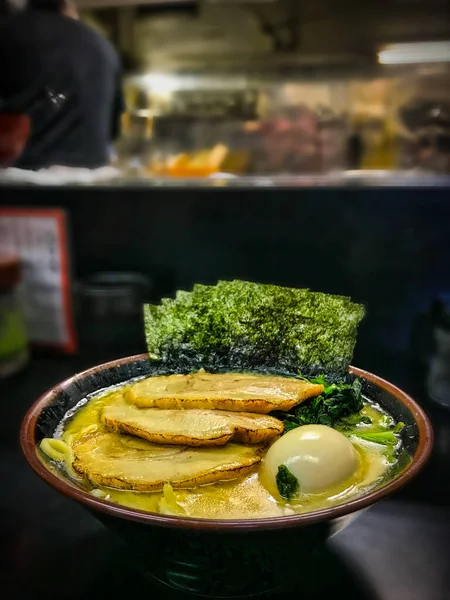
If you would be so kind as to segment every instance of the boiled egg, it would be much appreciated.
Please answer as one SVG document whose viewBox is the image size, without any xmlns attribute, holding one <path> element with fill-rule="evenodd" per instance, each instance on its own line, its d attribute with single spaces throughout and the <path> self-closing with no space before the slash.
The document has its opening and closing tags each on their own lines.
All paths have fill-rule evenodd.
<svg viewBox="0 0 450 600">
<path fill-rule="evenodd" d="M 276 480 L 279 467 L 284 464 L 299 483 L 297 488 L 300 493 L 321 493 L 346 481 L 357 471 L 359 464 L 359 457 L 353 445 L 344 435 L 332 428 L 322 425 L 305 425 L 292 430 L 273 443 L 266 455 L 263 466 L 264 474 L 271 491 L 278 489 Z"/>
</svg>

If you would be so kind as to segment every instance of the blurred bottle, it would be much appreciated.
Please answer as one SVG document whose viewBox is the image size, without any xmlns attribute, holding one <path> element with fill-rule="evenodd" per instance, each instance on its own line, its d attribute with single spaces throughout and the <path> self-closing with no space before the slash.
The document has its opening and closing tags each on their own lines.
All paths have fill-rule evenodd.
<svg viewBox="0 0 450 600">
<path fill-rule="evenodd" d="M 349 136 L 347 144 L 347 165 L 349 170 L 359 170 L 361 167 L 362 161 L 364 154 L 364 143 L 362 134 L 358 125 L 355 125 L 352 132 Z"/>
<path fill-rule="evenodd" d="M 0 377 L 5 377 L 15 373 L 25 366 L 28 361 L 28 346 L 24 315 L 21 302 L 20 293 L 21 267 L 19 259 L 12 256 L 0 255 Z"/>
<path fill-rule="evenodd" d="M 373 119 L 367 122 L 363 125 L 364 153 L 362 161 L 362 169 L 373 170 L 392 170 L 396 168 L 398 163 L 398 154 L 396 137 L 393 127 L 386 119 Z"/>
</svg>

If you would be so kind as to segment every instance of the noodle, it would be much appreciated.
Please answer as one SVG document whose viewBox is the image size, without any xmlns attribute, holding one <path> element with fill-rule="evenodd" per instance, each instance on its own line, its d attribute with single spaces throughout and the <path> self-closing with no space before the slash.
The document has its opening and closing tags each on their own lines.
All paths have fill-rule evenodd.
<svg viewBox="0 0 450 600">
<path fill-rule="evenodd" d="M 82 481 L 82 479 L 77 475 L 73 469 L 73 451 L 71 446 L 72 436 L 67 436 L 67 442 L 60 439 L 48 438 L 43 439 L 40 444 L 40 448 L 43 453 L 51 459 L 65 464 L 65 468 L 73 479 L 77 481 Z"/>
<path fill-rule="evenodd" d="M 68 444 L 61 440 L 50 438 L 44 438 L 41 442 L 40 447 L 43 452 L 51 459 L 58 461 L 67 461 L 68 454 L 71 454 L 71 450 Z"/>
</svg>

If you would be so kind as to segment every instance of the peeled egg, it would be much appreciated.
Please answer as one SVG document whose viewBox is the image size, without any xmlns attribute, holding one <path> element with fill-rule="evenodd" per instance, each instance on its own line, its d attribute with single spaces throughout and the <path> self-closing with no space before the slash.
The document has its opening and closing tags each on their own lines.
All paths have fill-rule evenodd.
<svg viewBox="0 0 450 600">
<path fill-rule="evenodd" d="M 276 478 L 279 466 L 284 464 L 298 480 L 300 493 L 321 493 L 332 487 L 344 482 L 354 474 L 358 468 L 359 462 L 358 454 L 352 444 L 344 435 L 332 428 L 322 425 L 305 425 L 292 430 L 273 443 L 266 455 L 263 468 L 270 488 L 277 489 Z"/>
</svg>

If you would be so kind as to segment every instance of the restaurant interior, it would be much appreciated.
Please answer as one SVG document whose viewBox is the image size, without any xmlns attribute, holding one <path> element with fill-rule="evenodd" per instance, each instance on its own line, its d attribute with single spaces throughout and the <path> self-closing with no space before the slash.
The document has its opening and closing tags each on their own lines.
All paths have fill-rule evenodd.
<svg viewBox="0 0 450 600">
<path fill-rule="evenodd" d="M 123 109 L 107 163 L 91 168 L 56 164 L 24 169 L 9 156 L 10 136 L 0 115 L 0 438 L 0 474 L 5 486 L 0 498 L 0 596 L 5 600 L 22 598 L 95 599 L 149 595 L 154 600 L 214 599 L 321 600 L 345 595 L 346 600 L 449 600 L 450 582 L 450 182 L 450 1 L 444 0 L 76 0 L 81 25 L 109 42 L 120 59 Z M 200 376 L 253 370 L 322 387 L 320 401 L 329 410 L 328 394 L 358 392 L 373 410 L 386 411 L 382 435 L 390 436 L 387 442 L 368 441 L 383 459 L 387 474 L 374 488 L 347 498 L 336 492 L 324 510 L 294 509 L 283 495 L 270 497 L 270 508 L 286 512 L 272 518 L 221 519 L 221 511 L 239 504 L 228 492 L 235 482 L 183 485 L 163 477 L 155 489 L 141 488 L 143 456 L 133 488 L 121 470 L 104 485 L 81 468 L 64 426 L 106 390 L 130 405 L 131 386 L 144 378 Z M 280 360 L 304 355 L 316 346 L 331 348 L 341 372 L 308 371 L 303 364 Z M 265 468 L 270 450 L 304 427 L 334 427 L 329 413 L 305 425 L 297 411 L 281 424 L 284 434 L 255 458 Z M 200 495 L 218 489 L 214 515 L 203 519 L 189 513 L 192 488 Z M 158 445 L 150 437 L 137 440 L 130 428 L 107 431 L 136 454 Z M 157 398 L 171 403 L 132 406 L 139 413 L 162 410 L 180 415 L 180 389 Z M 139 494 L 159 499 L 151 510 L 137 508 Z M 83 434 L 94 436 L 106 426 L 100 416 Z M 338 432 L 348 445 L 351 414 Z M 346 363 L 340 355 L 348 338 L 354 342 Z M 219 414 L 210 400 L 194 409 Z M 103 466 L 107 471 L 118 457 L 114 449 Z M 320 459 L 311 454 L 303 460 L 320 469 Z M 87 455 L 98 456 L 102 445 L 92 445 Z M 251 511 L 254 499 L 249 493 L 244 510 Z M 43 456 L 45 439 L 55 454 Z M 323 317 L 321 301 L 334 307 Z M 370 428 L 370 415 L 355 425 Z"/>
<path fill-rule="evenodd" d="M 143 177 L 204 177 L 218 172 L 241 176 L 246 175 L 322 174 L 350 170 L 412 170 L 447 174 L 450 168 L 448 157 L 450 114 L 447 91 L 450 82 L 449 47 L 450 24 L 445 0 L 364 2 L 325 0 L 309 3 L 295 0 L 249 1 L 116 2 L 112 0 L 81 0 L 81 18 L 106 36 L 119 49 L 124 67 L 125 110 L 116 151 L 116 163 L 124 172 Z"/>
</svg>

